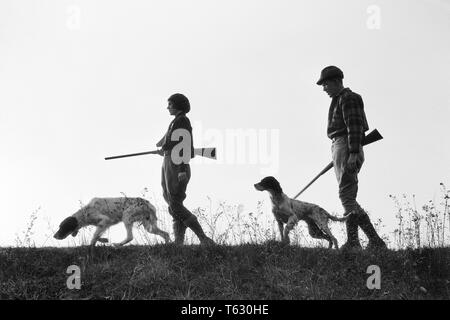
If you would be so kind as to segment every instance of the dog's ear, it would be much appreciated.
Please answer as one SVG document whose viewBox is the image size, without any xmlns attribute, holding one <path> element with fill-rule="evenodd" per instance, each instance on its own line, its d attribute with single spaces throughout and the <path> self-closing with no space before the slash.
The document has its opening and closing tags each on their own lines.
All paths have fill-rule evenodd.
<svg viewBox="0 0 450 320">
<path fill-rule="evenodd" d="M 59 230 L 55 233 L 54 238 L 58 239 L 59 240 L 65 239 L 67 236 L 71 234 L 75 236 L 77 234 L 78 226 L 78 220 L 74 217 L 68 217 L 62 221 L 59 227 Z"/>
<path fill-rule="evenodd" d="M 60 225 L 60 230 L 65 233 L 72 233 L 72 232 L 76 234 L 78 227 L 78 220 L 74 217 L 67 217 Z"/>
<path fill-rule="evenodd" d="M 280 193 L 284 192 L 283 191 L 279 182 L 274 177 L 274 182 L 273 182 L 275 189 L 276 187 L 275 191 Z"/>
<path fill-rule="evenodd" d="M 271 189 L 278 193 L 282 193 L 282 189 L 280 184 L 276 178 L 272 176 L 266 176 L 261 182 L 262 185 L 267 189 Z"/>
</svg>

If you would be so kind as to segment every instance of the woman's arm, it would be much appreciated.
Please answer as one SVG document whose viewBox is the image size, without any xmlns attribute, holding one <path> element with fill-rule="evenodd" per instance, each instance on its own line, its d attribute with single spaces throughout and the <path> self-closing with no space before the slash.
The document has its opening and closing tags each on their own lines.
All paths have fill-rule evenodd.
<svg viewBox="0 0 450 320">
<path fill-rule="evenodd" d="M 168 151 L 172 150 L 174 146 L 180 143 L 181 139 L 173 141 L 171 138 L 173 132 L 177 129 L 184 129 L 188 131 L 191 136 L 191 142 L 192 140 L 192 128 L 190 124 L 190 122 L 188 118 L 184 116 L 182 116 L 177 119 L 173 124 L 171 130 L 168 131 L 165 137 L 165 141 L 162 146 L 163 151 Z"/>
</svg>

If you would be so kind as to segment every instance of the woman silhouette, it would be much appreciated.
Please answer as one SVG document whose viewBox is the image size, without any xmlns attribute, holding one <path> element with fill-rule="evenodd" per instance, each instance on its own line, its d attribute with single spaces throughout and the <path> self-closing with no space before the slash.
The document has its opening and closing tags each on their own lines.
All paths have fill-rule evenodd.
<svg viewBox="0 0 450 320">
<path fill-rule="evenodd" d="M 182 204 L 186 196 L 186 190 L 191 174 L 189 160 L 194 157 L 194 153 L 191 123 L 186 115 L 190 110 L 190 104 L 188 98 L 177 92 L 168 98 L 168 110 L 170 114 L 174 116 L 164 137 L 157 143 L 157 147 L 161 147 L 160 151 L 160 155 L 164 156 L 162 171 L 162 185 L 164 198 L 168 205 L 169 212 L 173 218 L 173 225 L 175 240 L 175 244 L 183 244 L 185 235 L 186 228 L 189 227 L 197 236 L 202 244 L 214 244 L 213 240 L 206 236 L 196 217 Z M 183 147 L 179 153 L 173 148 L 181 143 L 189 143 L 190 139 L 190 146 L 182 145 Z M 182 153 L 187 150 L 189 154 L 185 155 Z M 177 131 L 175 135 L 173 131 Z"/>
</svg>

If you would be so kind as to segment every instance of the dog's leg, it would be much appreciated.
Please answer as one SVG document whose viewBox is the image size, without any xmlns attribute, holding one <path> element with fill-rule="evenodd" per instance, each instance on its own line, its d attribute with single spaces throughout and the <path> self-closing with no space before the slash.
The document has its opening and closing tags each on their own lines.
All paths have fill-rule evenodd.
<svg viewBox="0 0 450 320">
<path fill-rule="evenodd" d="M 97 226 L 90 244 L 91 247 L 94 247 L 96 243 L 107 228 L 107 227 L 102 221 L 101 224 Z"/>
<path fill-rule="evenodd" d="M 94 253 L 94 248 L 96 243 L 107 228 L 107 225 L 102 222 L 100 225 L 98 225 L 95 231 L 88 250 L 88 261 L 90 261 L 93 259 Z"/>
<path fill-rule="evenodd" d="M 291 243 L 290 242 L 289 234 L 290 232 L 295 226 L 298 222 L 298 219 L 296 215 L 293 215 L 289 217 L 288 222 L 286 225 L 286 227 L 284 229 L 284 237 L 283 242 L 287 244 Z"/>
<path fill-rule="evenodd" d="M 281 241 L 285 240 L 284 239 L 284 226 L 282 221 L 281 220 L 277 220 L 279 232 L 280 232 Z"/>
<path fill-rule="evenodd" d="M 149 227 L 146 225 L 144 225 L 144 228 L 150 233 L 161 236 L 165 241 L 165 243 L 169 243 L 170 241 L 170 237 L 168 233 L 158 228 L 156 222 L 154 223 L 149 225 Z"/>
<path fill-rule="evenodd" d="M 309 219 L 305 219 L 305 223 L 306 222 L 308 226 L 308 230 L 311 237 L 315 239 L 324 239 L 328 241 L 329 243 L 329 248 L 331 248 L 333 244 L 332 239 L 330 236 L 320 229 L 316 223 L 315 220 Z"/>
<path fill-rule="evenodd" d="M 113 245 L 118 246 L 122 246 L 128 243 L 133 240 L 132 227 L 132 222 L 126 222 L 124 221 L 125 226 L 127 234 L 126 239 L 119 243 Z"/>
<path fill-rule="evenodd" d="M 324 238 L 329 241 L 329 249 L 331 249 L 334 243 L 335 248 L 338 249 L 339 249 L 337 239 L 332 235 L 331 231 L 328 226 L 328 221 L 321 220 L 318 224 L 320 229 L 321 229 L 325 236 Z"/>
</svg>

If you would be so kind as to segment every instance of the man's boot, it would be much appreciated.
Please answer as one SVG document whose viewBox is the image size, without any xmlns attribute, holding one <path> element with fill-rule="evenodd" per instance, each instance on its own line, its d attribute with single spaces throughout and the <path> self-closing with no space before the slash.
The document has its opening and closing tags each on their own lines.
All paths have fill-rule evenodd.
<svg viewBox="0 0 450 320">
<path fill-rule="evenodd" d="M 187 227 L 186 226 L 183 222 L 179 220 L 175 220 L 173 223 L 173 227 L 175 240 L 175 244 L 180 245 L 181 245 L 184 243 L 185 233 Z"/>
<path fill-rule="evenodd" d="M 361 209 L 357 217 L 358 217 L 358 224 L 369 239 L 369 243 L 367 247 L 368 250 L 374 250 L 387 249 L 387 247 L 384 241 L 380 238 L 372 224 L 369 217 L 365 211 Z"/>
<path fill-rule="evenodd" d="M 185 225 L 191 229 L 197 236 L 202 244 L 212 245 L 216 243 L 213 240 L 206 236 L 203 230 L 196 217 L 197 216 L 192 215 L 187 219 L 183 221 Z"/>
<path fill-rule="evenodd" d="M 341 250 L 345 251 L 352 250 L 360 250 L 362 249 L 361 245 L 359 241 L 357 217 L 354 210 L 353 212 L 351 212 L 349 217 L 346 221 L 347 241 L 341 248 Z"/>
</svg>

